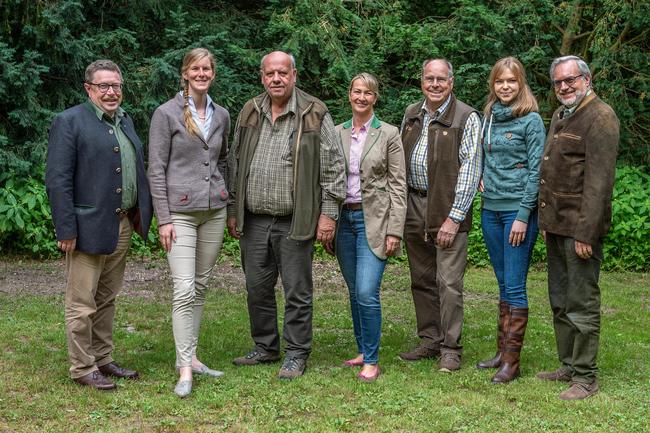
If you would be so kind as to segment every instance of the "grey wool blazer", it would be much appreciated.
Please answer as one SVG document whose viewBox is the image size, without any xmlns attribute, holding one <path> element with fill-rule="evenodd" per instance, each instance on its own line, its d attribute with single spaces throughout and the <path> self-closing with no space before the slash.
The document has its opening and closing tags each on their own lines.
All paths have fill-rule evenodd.
<svg viewBox="0 0 650 433">
<path fill-rule="evenodd" d="M 227 164 L 228 138 L 230 126 L 230 116 L 226 109 L 214 103 L 214 111 L 207 140 L 202 135 L 194 136 L 187 131 L 183 118 L 184 98 L 180 93 L 156 109 L 152 118 L 149 133 L 149 161 L 148 174 L 154 209 L 159 225 L 172 223 L 170 212 L 188 212 L 222 208 L 226 206 L 228 198 L 225 177 Z"/>
</svg>

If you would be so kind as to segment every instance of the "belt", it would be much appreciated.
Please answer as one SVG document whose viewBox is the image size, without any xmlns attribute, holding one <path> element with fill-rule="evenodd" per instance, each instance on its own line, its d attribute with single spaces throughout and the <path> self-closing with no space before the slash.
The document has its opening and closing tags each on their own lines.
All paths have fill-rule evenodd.
<svg viewBox="0 0 650 433">
<path fill-rule="evenodd" d="M 425 190 L 420 190 L 410 187 L 408 189 L 409 193 L 415 194 L 420 196 L 422 197 L 426 197 L 427 195 L 427 191 Z"/>
<path fill-rule="evenodd" d="M 360 203 L 345 203 L 343 206 L 343 208 L 347 210 L 354 211 L 362 210 L 362 204 Z"/>
</svg>

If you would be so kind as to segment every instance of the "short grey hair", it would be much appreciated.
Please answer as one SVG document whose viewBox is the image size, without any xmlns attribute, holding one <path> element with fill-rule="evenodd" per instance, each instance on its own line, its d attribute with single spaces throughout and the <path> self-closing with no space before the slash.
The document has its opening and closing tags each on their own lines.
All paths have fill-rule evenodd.
<svg viewBox="0 0 650 433">
<path fill-rule="evenodd" d="M 581 58 L 577 56 L 573 55 L 569 55 L 560 57 L 554 59 L 551 64 L 549 70 L 549 74 L 552 82 L 554 79 L 554 72 L 556 68 L 559 64 L 564 63 L 570 61 L 574 61 L 577 63 L 580 73 L 587 77 L 591 79 L 591 72 L 586 62 Z"/>
<path fill-rule="evenodd" d="M 117 64 L 110 60 L 105 59 L 101 59 L 95 61 L 88 65 L 85 71 L 84 79 L 86 83 L 92 83 L 94 76 L 95 72 L 102 70 L 117 72 L 120 77 L 120 80 L 122 80 L 122 74 L 120 69 Z"/>
<path fill-rule="evenodd" d="M 260 71 L 263 71 L 263 65 L 265 61 L 269 55 L 275 52 L 282 52 L 286 54 L 290 57 L 292 69 L 296 69 L 296 63 L 295 58 L 291 53 L 287 53 L 282 51 L 274 51 L 263 56 L 260 62 Z"/>
<path fill-rule="evenodd" d="M 445 62 L 448 68 L 448 78 L 454 77 L 453 76 L 453 67 L 451 63 L 451 62 L 444 58 L 428 58 L 423 62 L 421 75 L 423 78 L 425 70 L 428 64 L 432 62 L 437 60 L 440 61 Z"/>
</svg>

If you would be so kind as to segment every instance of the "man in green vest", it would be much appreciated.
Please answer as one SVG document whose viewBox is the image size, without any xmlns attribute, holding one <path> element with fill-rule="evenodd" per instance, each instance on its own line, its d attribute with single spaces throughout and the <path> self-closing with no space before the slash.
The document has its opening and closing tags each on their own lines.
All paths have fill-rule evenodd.
<svg viewBox="0 0 650 433">
<path fill-rule="evenodd" d="M 339 207 L 345 196 L 345 169 L 343 151 L 331 117 L 323 102 L 295 87 L 297 72 L 293 56 L 277 50 L 264 56 L 261 62 L 261 80 L 266 91 L 245 103 L 239 115 L 229 156 L 229 191 L 231 196 L 228 209 L 228 227 L 231 235 L 240 240 L 242 265 L 244 270 L 248 297 L 247 301 L 254 348 L 247 354 L 234 360 L 235 365 L 254 365 L 280 360 L 280 349 L 275 292 L 276 279 L 281 276 L 285 297 L 283 337 L 286 342 L 286 355 L 278 376 L 282 379 L 292 379 L 304 373 L 312 342 L 312 251 L 314 238 L 324 244 L 332 241 Z"/>
<path fill-rule="evenodd" d="M 404 237 L 408 253 L 411 278 L 411 288 L 415 306 L 419 344 L 414 350 L 399 355 L 403 360 L 412 361 L 439 357 L 439 371 L 450 372 L 460 369 L 462 348 L 460 343 L 463 319 L 463 278 L 467 260 L 467 238 L 471 227 L 472 201 L 480 179 L 482 155 L 479 141 L 480 121 L 476 110 L 457 99 L 452 92 L 454 83 L 453 66 L 445 59 L 428 59 L 422 65 L 421 88 L 425 98 L 407 107 L 402 124 L 401 133 L 406 161 L 408 189 L 407 213 Z"/>
</svg>

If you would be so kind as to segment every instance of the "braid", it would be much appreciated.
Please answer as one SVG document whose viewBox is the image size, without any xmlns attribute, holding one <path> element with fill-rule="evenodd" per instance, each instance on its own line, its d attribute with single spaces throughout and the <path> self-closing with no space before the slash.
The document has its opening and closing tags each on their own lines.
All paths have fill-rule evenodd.
<svg viewBox="0 0 650 433">
<path fill-rule="evenodd" d="M 194 136 L 198 136 L 199 132 L 198 128 L 192 117 L 192 115 L 189 104 L 189 86 L 186 82 L 183 88 L 184 107 L 183 112 L 184 110 L 184 122 L 186 129 L 189 133 L 189 134 Z"/>
</svg>

